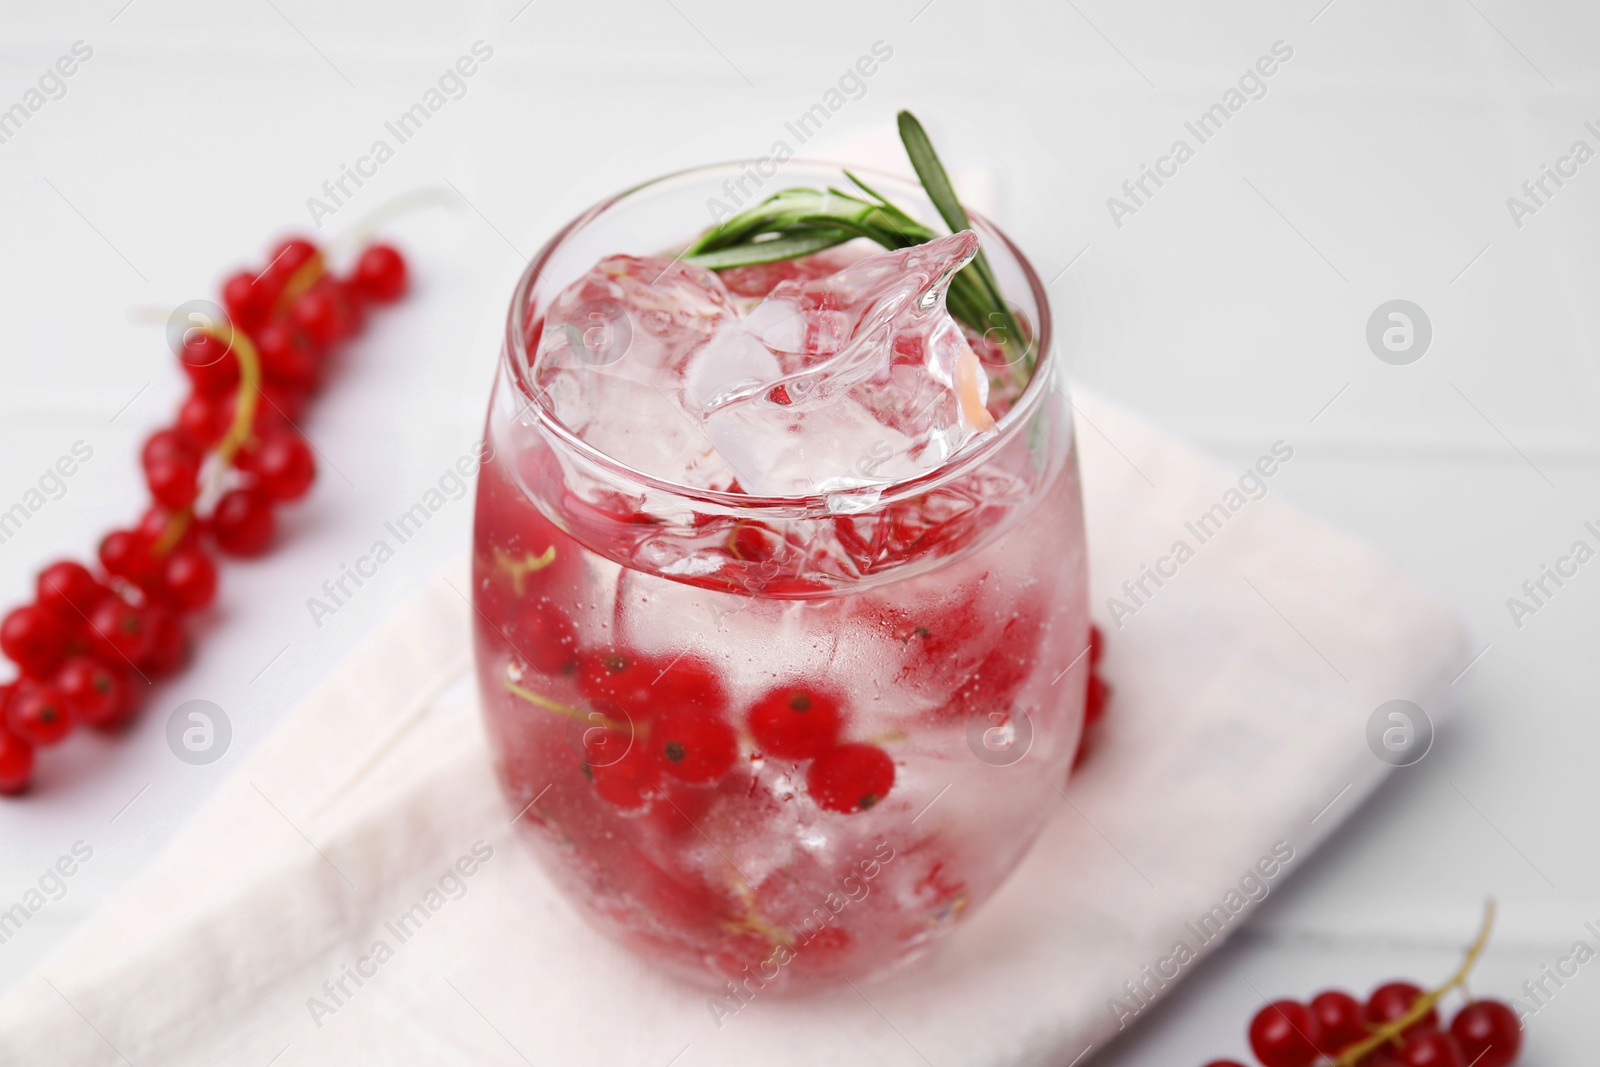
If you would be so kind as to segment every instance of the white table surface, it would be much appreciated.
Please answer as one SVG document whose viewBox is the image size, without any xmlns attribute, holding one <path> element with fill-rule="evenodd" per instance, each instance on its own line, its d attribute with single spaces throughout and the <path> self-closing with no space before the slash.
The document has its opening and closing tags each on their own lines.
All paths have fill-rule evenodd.
<svg viewBox="0 0 1600 1067">
<path fill-rule="evenodd" d="M 95 855 L 21 933 L 0 947 L 0 987 L 21 980 L 78 922 L 129 881 L 298 699 L 467 542 L 471 504 L 452 502 L 335 616 L 316 628 L 304 602 L 472 446 L 479 427 L 507 291 L 523 261 L 560 223 L 607 191 L 699 161 L 761 155 L 878 40 L 894 54 L 809 145 L 805 154 L 859 158 L 902 105 L 916 109 L 958 171 L 992 169 L 995 210 L 1051 282 L 1076 378 L 1241 467 L 1280 437 L 1297 449 L 1272 488 L 1386 551 L 1456 608 L 1486 651 L 1459 680 L 1459 711 L 1424 761 L 1403 771 L 1257 913 L 1251 925 L 1097 1062 L 1165 1066 L 1243 1052 L 1242 1029 L 1262 998 L 1449 972 L 1487 894 L 1500 900 L 1502 925 L 1473 989 L 1511 996 L 1600 921 L 1600 860 L 1593 845 L 1600 563 L 1588 565 L 1518 629 L 1505 601 L 1600 519 L 1596 284 L 1600 279 L 1600 159 L 1588 163 L 1518 228 L 1505 201 L 1600 123 L 1599 10 L 1574 2 L 1306 0 L 1225 4 L 931 0 L 760 6 L 713 0 L 332 5 L 295 0 L 102 0 L 96 3 L 6 4 L 0 17 L 0 110 L 81 39 L 95 54 L 0 152 L 5 237 L 0 262 L 0 509 L 80 439 L 95 456 L 0 552 L 0 602 L 18 601 L 46 557 L 89 553 L 99 532 L 142 508 L 136 445 L 183 395 L 160 332 L 131 313 L 213 293 L 221 273 L 258 256 L 277 233 L 310 225 L 305 203 L 479 39 L 494 58 L 330 221 L 330 234 L 399 194 L 452 184 L 470 204 L 421 212 L 391 227 L 416 271 L 412 299 L 377 316 L 307 426 L 326 463 L 311 499 L 288 514 L 281 548 L 260 562 L 231 566 L 196 664 L 160 692 L 133 733 L 48 753 L 35 795 L 0 807 L 0 908 L 16 900 L 77 840 Z M 1280 39 L 1295 55 L 1120 229 L 1105 204 Z M 1587 966 L 1532 1020 L 1526 1064 L 1572 1063 L 1593 1047 L 1600 972 Z M 215 701 L 234 722 L 234 750 L 207 768 L 178 763 L 162 738 L 167 711 L 195 697 Z M 1364 341 L 1368 315 L 1394 297 L 1419 303 L 1435 327 L 1428 354 L 1408 367 L 1380 363 Z"/>
</svg>

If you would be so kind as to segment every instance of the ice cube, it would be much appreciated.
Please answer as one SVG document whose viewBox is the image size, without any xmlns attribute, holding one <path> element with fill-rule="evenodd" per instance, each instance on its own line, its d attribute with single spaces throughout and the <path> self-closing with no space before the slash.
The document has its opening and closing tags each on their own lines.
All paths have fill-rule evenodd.
<svg viewBox="0 0 1600 1067">
<path fill-rule="evenodd" d="M 986 408 L 987 377 L 944 303 L 953 276 L 978 253 L 979 237 L 969 230 L 912 247 L 863 258 L 828 276 L 783 281 L 745 318 L 720 320 L 712 336 L 693 355 L 684 378 L 686 399 L 703 421 L 706 435 L 748 493 L 777 496 L 822 494 L 903 480 L 932 470 L 994 424 Z"/>
<path fill-rule="evenodd" d="M 637 470 L 701 488 L 728 489 L 735 476 L 716 453 L 697 416 L 691 415 L 684 393 L 684 372 L 694 353 L 723 328 L 738 321 L 732 298 L 717 276 L 706 269 L 665 258 L 616 255 L 604 259 L 561 292 L 547 310 L 533 361 L 533 374 L 554 414 L 569 430 L 610 457 Z"/>
</svg>

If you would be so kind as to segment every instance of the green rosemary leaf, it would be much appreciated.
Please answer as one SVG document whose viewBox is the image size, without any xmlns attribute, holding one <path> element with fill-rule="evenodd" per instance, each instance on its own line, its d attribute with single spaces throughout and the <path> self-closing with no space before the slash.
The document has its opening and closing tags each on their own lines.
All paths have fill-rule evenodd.
<svg viewBox="0 0 1600 1067">
<path fill-rule="evenodd" d="M 956 195 L 947 173 L 923 127 L 911 112 L 902 109 L 897 116 L 899 132 L 913 167 L 936 209 L 953 232 L 971 228 L 971 220 Z M 1024 336 L 1002 293 L 984 253 L 980 250 L 971 264 L 1000 320 L 990 325 L 1003 328 L 1002 343 L 1024 343 Z M 1030 369 L 1033 361 L 1031 351 L 1023 356 L 1024 369 Z"/>
<path fill-rule="evenodd" d="M 684 256 L 683 261 L 712 270 L 721 270 L 800 258 L 853 239 L 859 235 L 853 230 L 829 228 L 818 228 L 810 230 L 797 230 L 786 235 Z"/>
<path fill-rule="evenodd" d="M 848 169 L 843 169 L 844 174 L 848 180 L 884 207 L 893 208 L 892 204 L 884 197 Z"/>
<path fill-rule="evenodd" d="M 954 192 L 953 186 L 924 129 L 912 113 L 902 109 L 897 118 L 900 135 L 914 169 L 938 212 L 953 232 L 972 228 L 970 218 Z M 977 273 L 994 302 L 1003 309 L 1007 306 L 981 249 L 974 261 Z"/>
<path fill-rule="evenodd" d="M 807 189 L 790 189 L 781 192 L 704 233 L 686 252 L 690 257 L 757 241 L 769 235 L 783 236 L 794 232 L 822 228 L 845 228 L 872 239 L 888 248 L 898 248 L 932 239 L 933 233 L 896 209 L 864 200 L 835 189 L 820 192 Z"/>
<path fill-rule="evenodd" d="M 953 280 L 946 297 L 946 307 L 954 317 L 980 333 L 988 329 L 991 324 L 985 320 L 987 302 L 979 287 L 974 285 L 964 269 Z"/>
<path fill-rule="evenodd" d="M 734 245 L 754 239 L 766 233 L 781 232 L 794 226 L 797 218 L 836 211 L 843 211 L 847 206 L 830 204 L 836 197 L 812 189 L 792 188 L 779 191 L 760 203 L 728 219 L 707 231 L 687 250 L 690 255 Z M 857 208 L 869 206 L 866 201 L 854 200 Z"/>
<path fill-rule="evenodd" d="M 901 110 L 897 117 L 899 133 L 913 167 L 936 209 L 953 232 L 971 228 L 970 218 L 958 200 L 948 176 L 920 122 L 909 111 Z"/>
<path fill-rule="evenodd" d="M 852 172 L 847 170 L 842 171 L 848 179 L 885 209 L 912 226 L 927 229 L 917 222 L 896 206 L 880 193 L 868 185 Z"/>
</svg>

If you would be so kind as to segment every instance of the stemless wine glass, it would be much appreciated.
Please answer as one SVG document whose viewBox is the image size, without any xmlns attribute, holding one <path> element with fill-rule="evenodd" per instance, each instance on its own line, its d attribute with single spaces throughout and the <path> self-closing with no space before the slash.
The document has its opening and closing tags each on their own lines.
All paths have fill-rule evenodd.
<svg viewBox="0 0 1600 1067">
<path fill-rule="evenodd" d="M 914 957 L 994 892 L 1037 836 L 1069 771 L 1082 726 L 1088 637 L 1084 532 L 1070 410 L 1060 389 L 1045 289 L 1012 241 L 984 219 L 973 218 L 1001 287 L 1036 337 L 1037 370 L 996 429 L 932 472 L 897 484 L 782 499 L 690 488 L 630 468 L 592 447 L 556 418 L 530 367 L 549 303 L 604 256 L 681 249 L 710 221 L 706 204 L 755 170 L 738 162 L 671 174 L 604 201 L 565 226 L 533 259 L 512 296 L 501 363 L 490 405 L 475 521 L 476 665 L 494 766 L 520 826 L 576 909 L 614 938 L 671 971 L 706 985 L 794 991 L 878 973 Z M 609 309 L 597 324 L 596 360 L 626 358 L 627 332 L 653 329 L 651 318 Z M 838 166 L 795 160 L 768 187 L 838 184 Z M 878 174 L 873 185 L 914 215 L 936 218 L 919 186 Z"/>
</svg>

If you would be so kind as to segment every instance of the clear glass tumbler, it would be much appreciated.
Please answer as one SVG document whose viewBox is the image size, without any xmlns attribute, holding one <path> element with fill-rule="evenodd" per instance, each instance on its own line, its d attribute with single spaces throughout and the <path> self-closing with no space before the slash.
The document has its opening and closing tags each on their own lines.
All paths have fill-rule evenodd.
<svg viewBox="0 0 1600 1067">
<path fill-rule="evenodd" d="M 1084 533 L 1071 416 L 1060 381 L 1044 287 L 1011 240 L 982 218 L 973 219 L 1004 293 L 1034 329 L 1039 357 L 1032 379 L 993 433 L 927 475 L 893 485 L 804 497 L 768 498 L 685 488 L 628 468 L 589 446 L 554 418 L 529 369 L 547 306 L 571 282 L 608 254 L 654 255 L 688 244 L 708 202 L 755 165 L 727 164 L 668 175 L 600 203 L 563 228 L 530 263 L 511 300 L 501 364 L 490 405 L 474 527 L 475 658 L 494 766 L 518 823 L 574 906 L 604 932 L 672 972 L 712 987 L 794 991 L 879 973 L 914 957 L 995 892 L 1035 839 L 1068 775 L 1082 726 L 1088 638 Z M 837 166 L 792 160 L 768 188 L 838 183 Z M 880 174 L 874 184 L 913 214 L 936 218 L 920 187 Z"/>
</svg>

